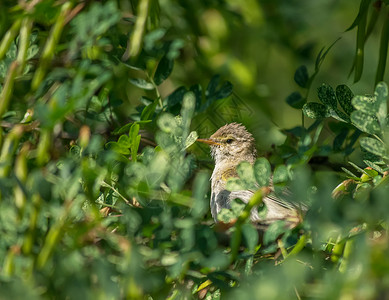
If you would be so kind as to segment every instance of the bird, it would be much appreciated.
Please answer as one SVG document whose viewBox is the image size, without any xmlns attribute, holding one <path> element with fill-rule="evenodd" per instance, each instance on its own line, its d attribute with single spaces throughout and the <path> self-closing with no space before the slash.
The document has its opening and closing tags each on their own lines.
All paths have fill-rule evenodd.
<svg viewBox="0 0 389 300">
<path fill-rule="evenodd" d="M 215 162 L 215 166 L 211 176 L 211 191 L 210 206 L 213 219 L 217 223 L 219 214 L 223 208 L 231 209 L 231 201 L 238 198 L 246 204 L 254 194 L 254 190 L 246 190 L 230 191 L 226 189 L 226 185 L 229 178 L 238 177 L 236 169 L 239 164 L 244 161 L 254 164 L 257 158 L 257 152 L 254 138 L 244 125 L 235 122 L 224 125 L 207 139 L 202 139 L 198 138 L 197 141 L 209 145 L 211 149 L 211 155 Z M 295 227 L 301 219 L 301 211 L 305 209 L 280 198 L 274 194 L 274 190 L 271 179 L 270 182 L 269 193 L 263 197 L 262 203 L 266 208 L 266 214 L 258 214 L 258 207 L 254 207 L 250 214 L 250 220 L 254 223 L 261 224 L 267 226 L 276 221 L 282 220 L 287 222 L 291 227 Z"/>
</svg>

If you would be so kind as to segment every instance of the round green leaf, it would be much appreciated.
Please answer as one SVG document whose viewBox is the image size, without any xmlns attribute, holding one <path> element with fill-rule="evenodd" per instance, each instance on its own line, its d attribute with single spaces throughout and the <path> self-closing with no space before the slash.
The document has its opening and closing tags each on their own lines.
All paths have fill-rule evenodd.
<svg viewBox="0 0 389 300">
<path fill-rule="evenodd" d="M 336 87 L 336 97 L 340 105 L 345 112 L 345 113 L 349 115 L 354 111 L 354 107 L 352 106 L 352 102 L 353 94 L 351 90 L 345 85 L 340 85 Z"/>
<path fill-rule="evenodd" d="M 257 160 L 254 165 L 254 172 L 255 178 L 257 182 L 261 187 L 270 185 L 269 184 L 269 183 L 271 175 L 271 168 L 270 164 L 266 158 L 260 157 L 262 158 L 257 159 Z"/>
<path fill-rule="evenodd" d="M 328 107 L 322 104 L 314 102 L 309 102 L 303 106 L 303 112 L 307 117 L 315 119 L 320 119 L 325 118 L 330 116 L 330 113 Z"/>
<path fill-rule="evenodd" d="M 305 88 L 306 88 L 309 80 L 309 77 L 307 69 L 305 65 L 301 65 L 296 71 L 294 75 L 294 79 L 295 81 L 300 87 Z"/>
<path fill-rule="evenodd" d="M 286 102 L 292 107 L 298 109 L 304 108 L 303 107 L 306 102 L 306 99 L 302 96 L 300 92 L 293 92 L 286 98 Z"/>
<path fill-rule="evenodd" d="M 377 113 L 379 109 L 379 106 L 376 97 L 370 96 L 356 95 L 352 100 L 352 105 L 358 110 L 367 114 L 371 114 L 373 115 Z"/>
<path fill-rule="evenodd" d="M 288 181 L 289 179 L 289 173 L 286 166 L 284 165 L 279 165 L 275 168 L 273 176 L 273 182 L 274 184 L 278 183 L 282 183 Z"/>
<path fill-rule="evenodd" d="M 337 102 L 335 93 L 332 87 L 326 84 L 324 84 L 318 88 L 318 96 L 321 102 L 327 106 L 328 106 L 335 110 L 337 107 Z"/>
<path fill-rule="evenodd" d="M 380 141 L 374 138 L 366 137 L 364 137 L 360 139 L 360 144 L 363 148 L 371 153 L 381 157 L 385 157 L 387 153 L 387 150 L 385 145 Z"/>
<path fill-rule="evenodd" d="M 380 127 L 376 117 L 370 114 L 357 110 L 358 111 L 354 111 L 351 115 L 351 120 L 354 125 L 359 129 L 364 132 L 371 134 L 375 134 L 380 132 Z"/>
<path fill-rule="evenodd" d="M 168 113 L 164 113 L 158 118 L 157 123 L 161 130 L 168 133 L 171 133 L 175 131 L 177 126 L 176 120 L 174 116 L 172 114 Z"/>
</svg>

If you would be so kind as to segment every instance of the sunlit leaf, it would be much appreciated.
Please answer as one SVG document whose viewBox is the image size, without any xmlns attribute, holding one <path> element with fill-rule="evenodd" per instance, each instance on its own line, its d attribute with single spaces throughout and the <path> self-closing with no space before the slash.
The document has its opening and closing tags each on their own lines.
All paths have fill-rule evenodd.
<svg viewBox="0 0 389 300">
<path fill-rule="evenodd" d="M 387 151 L 386 147 L 383 143 L 378 140 L 374 138 L 366 137 L 364 137 L 360 139 L 360 143 L 361 147 L 362 147 L 371 153 L 381 157 L 386 157 L 387 153 Z"/>
<path fill-rule="evenodd" d="M 260 158 L 256 160 L 256 161 L 253 168 L 254 168 L 254 172 L 255 178 L 258 183 L 260 187 L 267 186 L 269 185 L 271 174 L 271 168 L 270 164 L 266 158 Z"/>
<path fill-rule="evenodd" d="M 128 80 L 134 85 L 142 89 L 147 90 L 153 90 L 154 88 L 153 84 L 143 79 L 139 78 L 132 78 Z"/>
<path fill-rule="evenodd" d="M 375 134 L 380 132 L 380 127 L 377 118 L 370 114 L 357 110 L 358 111 L 354 111 L 351 115 L 351 120 L 354 125 L 360 130 L 371 134 Z"/>
</svg>

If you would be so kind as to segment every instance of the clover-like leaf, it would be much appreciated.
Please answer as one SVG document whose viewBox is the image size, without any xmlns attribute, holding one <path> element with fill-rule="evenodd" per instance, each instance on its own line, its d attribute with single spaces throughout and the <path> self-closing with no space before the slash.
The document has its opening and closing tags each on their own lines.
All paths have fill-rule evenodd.
<svg viewBox="0 0 389 300">
<path fill-rule="evenodd" d="M 284 165 L 278 165 L 275 169 L 273 175 L 273 182 L 274 184 L 281 183 L 285 182 L 289 180 L 289 172 L 286 166 Z"/>
<path fill-rule="evenodd" d="M 307 87 L 309 79 L 309 77 L 307 69 L 305 65 L 301 65 L 296 71 L 294 75 L 294 79 L 295 81 L 300 87 L 305 88 Z"/>
<path fill-rule="evenodd" d="M 371 134 L 376 134 L 380 132 L 380 127 L 376 117 L 370 114 L 357 110 L 358 111 L 354 111 L 351 115 L 351 120 L 354 125 L 359 129 L 364 132 Z"/>
<path fill-rule="evenodd" d="M 349 115 L 354 111 L 354 107 L 352 106 L 352 102 L 353 94 L 351 90 L 345 85 L 340 85 L 336 87 L 336 97 L 340 105 L 345 112 L 345 113 Z"/>
<path fill-rule="evenodd" d="M 309 102 L 303 106 L 303 112 L 307 117 L 315 119 L 320 119 L 325 118 L 330 116 L 330 112 L 327 106 L 324 105 L 320 103 L 313 102 Z"/>
<path fill-rule="evenodd" d="M 388 88 L 385 82 L 379 82 L 376 87 L 375 92 L 376 102 L 377 100 L 378 105 L 378 109 L 377 116 L 378 120 L 382 127 L 386 125 L 387 111 L 387 106 Z"/>
<path fill-rule="evenodd" d="M 177 127 L 177 123 L 176 119 L 172 114 L 168 113 L 164 113 L 157 119 L 157 123 L 161 130 L 167 133 L 174 133 Z"/>
<path fill-rule="evenodd" d="M 271 168 L 270 164 L 266 158 L 260 157 L 262 158 L 257 159 L 253 167 L 254 168 L 254 172 L 255 178 L 260 187 L 267 186 L 269 185 L 269 183 L 271 175 Z"/>
<path fill-rule="evenodd" d="M 296 92 L 291 93 L 286 99 L 286 101 L 290 106 L 294 108 L 299 109 L 303 108 L 303 107 L 306 102 L 306 98 L 304 98 L 301 94 L 301 93 L 296 91 Z"/>
<path fill-rule="evenodd" d="M 243 161 L 238 165 L 236 170 L 239 177 L 244 183 L 247 189 L 256 189 L 256 186 L 254 172 L 253 166 L 248 162 L 247 161 Z"/>
<path fill-rule="evenodd" d="M 372 96 L 368 96 L 358 95 L 352 99 L 352 105 L 358 110 L 367 114 L 371 114 L 374 115 L 378 112 L 379 108 L 379 104 L 377 101 L 376 97 Z"/>
<path fill-rule="evenodd" d="M 374 138 L 366 137 L 364 137 L 360 139 L 360 144 L 363 148 L 371 153 L 381 157 L 386 157 L 387 153 L 387 150 L 385 145 L 380 141 Z"/>
<path fill-rule="evenodd" d="M 318 88 L 318 96 L 321 102 L 327 106 L 335 110 L 337 107 L 337 102 L 335 93 L 332 87 L 326 84 L 324 84 Z"/>
</svg>

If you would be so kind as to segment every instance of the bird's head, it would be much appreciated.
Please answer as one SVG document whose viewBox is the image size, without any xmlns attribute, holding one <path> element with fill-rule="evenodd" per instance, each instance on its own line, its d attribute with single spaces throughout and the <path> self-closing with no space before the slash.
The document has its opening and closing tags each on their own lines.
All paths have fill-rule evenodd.
<svg viewBox="0 0 389 300">
<path fill-rule="evenodd" d="M 256 157 L 255 141 L 251 133 L 250 134 L 243 125 L 236 123 L 231 123 L 225 125 L 217 130 L 216 132 L 207 139 L 197 139 L 197 141 L 204 143 L 209 144 L 211 148 L 211 152 L 216 164 L 219 162 L 236 162 L 245 161 L 253 162 Z"/>
</svg>

